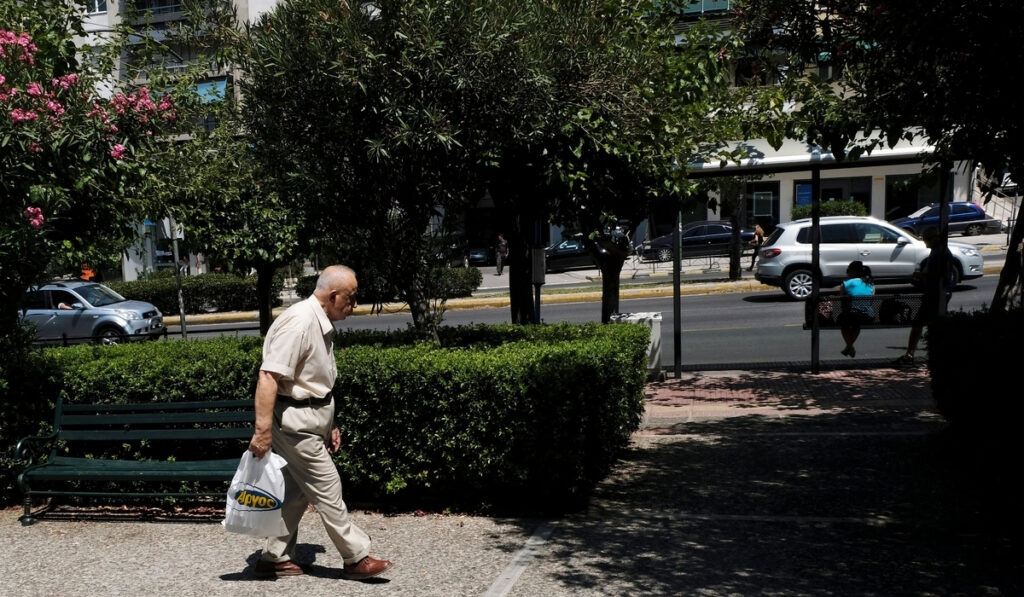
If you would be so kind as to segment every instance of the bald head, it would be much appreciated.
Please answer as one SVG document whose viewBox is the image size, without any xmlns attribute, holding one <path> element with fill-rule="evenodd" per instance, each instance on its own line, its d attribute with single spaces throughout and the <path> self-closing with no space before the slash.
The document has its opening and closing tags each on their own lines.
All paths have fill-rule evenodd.
<svg viewBox="0 0 1024 597">
<path fill-rule="evenodd" d="M 347 317 L 356 306 L 356 296 L 358 285 L 355 273 L 351 268 L 343 265 L 332 265 L 325 268 L 319 276 L 313 294 L 317 299 L 331 321 L 338 321 Z"/>
<path fill-rule="evenodd" d="M 354 270 L 344 265 L 332 265 L 325 268 L 321 273 L 318 278 L 314 293 L 327 292 L 333 289 L 337 289 L 347 284 L 350 279 L 353 283 L 356 278 Z"/>
</svg>

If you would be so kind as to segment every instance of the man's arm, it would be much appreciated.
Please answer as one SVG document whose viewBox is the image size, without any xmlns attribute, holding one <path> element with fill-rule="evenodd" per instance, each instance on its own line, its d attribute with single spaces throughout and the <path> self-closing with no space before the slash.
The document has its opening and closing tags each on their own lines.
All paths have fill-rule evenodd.
<svg viewBox="0 0 1024 597">
<path fill-rule="evenodd" d="M 255 431 L 251 440 L 248 450 L 253 453 L 256 457 L 261 458 L 270 450 L 272 443 L 272 431 L 273 416 L 278 390 L 278 381 L 281 375 L 277 373 L 261 370 L 258 376 L 258 381 L 255 393 Z"/>
</svg>

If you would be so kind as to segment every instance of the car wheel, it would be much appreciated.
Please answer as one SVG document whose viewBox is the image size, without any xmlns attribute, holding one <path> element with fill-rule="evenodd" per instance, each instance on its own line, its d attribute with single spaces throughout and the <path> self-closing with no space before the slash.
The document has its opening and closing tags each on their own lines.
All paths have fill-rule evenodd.
<svg viewBox="0 0 1024 597">
<path fill-rule="evenodd" d="M 96 340 L 98 344 L 107 345 L 114 345 L 122 343 L 125 341 L 124 334 L 118 328 L 110 326 L 106 326 L 97 331 L 96 336 Z"/>
<path fill-rule="evenodd" d="M 974 236 L 982 234 L 984 227 L 980 224 L 969 224 L 965 229 L 963 233 L 966 236 Z"/>
<path fill-rule="evenodd" d="M 811 294 L 813 283 L 813 277 L 810 270 L 802 269 L 797 269 L 788 273 L 784 278 L 783 289 L 786 294 L 792 299 L 801 301 L 807 299 Z"/>
<path fill-rule="evenodd" d="M 673 251 L 669 248 L 662 248 L 657 250 L 657 259 L 662 262 L 671 261 L 673 257 Z"/>
<path fill-rule="evenodd" d="M 952 287 L 948 290 L 951 292 L 959 285 L 963 277 L 961 267 L 959 263 L 954 260 L 954 263 L 952 268 L 951 277 Z"/>
</svg>

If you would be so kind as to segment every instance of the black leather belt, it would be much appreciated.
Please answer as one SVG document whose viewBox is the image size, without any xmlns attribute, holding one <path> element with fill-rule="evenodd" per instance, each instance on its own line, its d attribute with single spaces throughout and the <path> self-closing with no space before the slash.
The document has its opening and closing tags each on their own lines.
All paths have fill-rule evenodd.
<svg viewBox="0 0 1024 597">
<path fill-rule="evenodd" d="M 293 406 L 304 406 L 317 407 L 329 404 L 333 397 L 332 391 L 323 397 L 312 397 L 308 399 L 296 399 L 290 396 L 279 394 L 276 396 L 277 401 Z"/>
</svg>

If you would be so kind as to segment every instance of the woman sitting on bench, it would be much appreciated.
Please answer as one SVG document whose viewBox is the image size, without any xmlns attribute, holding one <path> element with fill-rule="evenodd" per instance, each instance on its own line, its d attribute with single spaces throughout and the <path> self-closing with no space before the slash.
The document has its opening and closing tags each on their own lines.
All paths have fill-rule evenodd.
<svg viewBox="0 0 1024 597">
<path fill-rule="evenodd" d="M 844 297 L 843 304 L 844 308 L 838 319 L 841 329 L 841 333 L 846 345 L 841 354 L 854 358 L 856 354 L 854 344 L 860 333 L 861 325 L 872 321 L 875 316 L 872 300 L 857 297 L 871 297 L 874 293 L 874 288 L 869 267 L 858 260 L 850 263 L 847 269 L 848 279 L 842 283 L 841 293 Z"/>
</svg>

